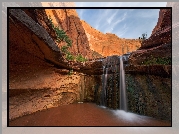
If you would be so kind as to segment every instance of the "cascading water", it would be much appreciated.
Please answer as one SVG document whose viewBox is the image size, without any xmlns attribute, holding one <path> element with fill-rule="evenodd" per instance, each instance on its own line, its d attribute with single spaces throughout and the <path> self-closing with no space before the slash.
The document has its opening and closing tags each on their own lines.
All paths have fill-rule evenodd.
<svg viewBox="0 0 179 134">
<path fill-rule="evenodd" d="M 127 102 L 126 95 L 125 76 L 124 65 L 126 65 L 126 59 L 125 55 L 120 57 L 118 56 L 110 56 L 103 60 L 103 66 L 102 85 L 102 89 L 100 93 L 100 105 L 108 107 L 114 109 L 118 109 L 122 110 L 127 111 Z"/>
<path fill-rule="evenodd" d="M 120 60 L 120 109 L 126 111 L 127 111 L 127 104 L 126 93 L 125 78 L 125 73 L 123 63 L 123 59 L 121 58 L 123 58 L 121 55 Z"/>
<path fill-rule="evenodd" d="M 102 83 L 103 87 L 102 85 L 101 99 L 101 105 L 104 105 L 104 86 L 105 72 L 105 66 L 103 66 L 103 72 L 102 79 Z"/>
<path fill-rule="evenodd" d="M 101 105 L 106 106 L 106 85 L 107 85 L 107 75 L 108 75 L 108 68 L 105 68 L 105 66 L 103 66 L 103 75 L 102 75 L 102 82 L 103 82 L 103 86 L 102 86 Z M 107 69 L 105 70 L 105 69 Z M 106 71 L 106 72 L 105 72 Z"/>
<path fill-rule="evenodd" d="M 105 101 L 105 107 L 106 105 L 107 101 L 106 103 L 107 96 L 107 92 L 106 88 L 107 84 L 108 70 L 108 68 L 106 68 L 106 72 L 104 82 L 104 91 L 103 89 L 104 93 L 105 99 L 104 103 Z"/>
</svg>

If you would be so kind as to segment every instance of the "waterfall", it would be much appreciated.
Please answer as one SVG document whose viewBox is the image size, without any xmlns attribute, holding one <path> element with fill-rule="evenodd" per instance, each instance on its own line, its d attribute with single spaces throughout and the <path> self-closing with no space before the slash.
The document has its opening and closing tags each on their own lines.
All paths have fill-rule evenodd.
<svg viewBox="0 0 179 134">
<path fill-rule="evenodd" d="M 108 68 L 106 68 L 105 80 L 104 78 L 105 82 L 104 80 L 104 89 L 103 92 L 104 90 L 105 102 L 105 107 L 107 104 L 107 92 L 106 88 L 107 84 L 108 70 Z"/>
<path fill-rule="evenodd" d="M 126 111 L 127 111 L 127 101 L 125 79 L 125 74 L 124 65 L 126 65 L 127 57 L 129 55 L 124 55 L 122 56 L 111 56 L 104 59 L 103 64 L 102 84 L 102 88 L 100 94 L 100 99 L 99 101 L 100 105 L 115 109 L 120 109 Z"/>
<path fill-rule="evenodd" d="M 120 109 L 126 111 L 127 111 L 127 104 L 126 93 L 125 78 L 125 73 L 123 63 L 123 59 L 121 58 L 123 58 L 121 55 L 120 60 Z"/>
<path fill-rule="evenodd" d="M 105 83 L 104 85 L 105 81 L 105 66 L 103 66 L 103 70 L 102 81 L 102 86 L 101 99 L 101 105 L 104 106 L 104 102 L 105 100 L 104 96 L 104 92 L 105 88 L 104 87 Z"/>
<path fill-rule="evenodd" d="M 102 80 L 103 84 L 102 88 L 101 101 L 101 105 L 106 106 L 106 100 L 107 96 L 106 95 L 107 93 L 106 92 L 107 78 L 108 72 L 108 68 L 106 68 L 106 73 L 105 70 L 105 66 L 103 66 L 103 71 Z"/>
</svg>

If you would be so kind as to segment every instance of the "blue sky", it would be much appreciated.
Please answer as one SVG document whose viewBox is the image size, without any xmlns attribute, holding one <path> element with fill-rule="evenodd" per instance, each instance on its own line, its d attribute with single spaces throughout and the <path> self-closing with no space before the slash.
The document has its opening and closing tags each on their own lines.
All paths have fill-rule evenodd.
<svg viewBox="0 0 179 134">
<path fill-rule="evenodd" d="M 122 38 L 134 39 L 139 37 L 143 33 L 147 33 L 148 37 L 150 36 L 153 29 L 157 23 L 159 14 L 159 9 L 77 9 L 77 12 L 80 18 L 80 19 L 84 20 L 94 28 L 104 33 L 113 33 Z M 91 7 L 95 6 L 98 7 L 149 7 L 166 7 L 166 2 L 76 2 L 76 7 Z"/>
</svg>

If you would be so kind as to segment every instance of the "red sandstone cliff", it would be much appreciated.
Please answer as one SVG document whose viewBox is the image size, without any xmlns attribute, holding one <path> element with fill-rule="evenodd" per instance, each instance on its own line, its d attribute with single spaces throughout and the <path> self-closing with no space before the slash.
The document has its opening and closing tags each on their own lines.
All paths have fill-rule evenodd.
<svg viewBox="0 0 179 134">
<path fill-rule="evenodd" d="M 13 89 L 23 87 L 31 88 L 35 89 L 40 88 L 47 88 L 53 86 L 48 83 L 54 83 L 45 75 L 52 77 L 52 76 L 56 77 L 54 70 L 58 69 L 55 67 L 69 69 L 72 67 L 65 60 L 62 56 L 59 44 L 55 40 L 56 36 L 48 20 L 48 14 L 53 13 L 51 16 L 52 20 L 54 16 L 54 25 L 56 20 L 59 24 L 66 32 L 73 41 L 72 49 L 71 47 L 70 51 L 74 53 L 78 53 L 78 51 L 82 54 L 88 58 L 90 58 L 91 51 L 89 48 L 87 38 L 84 32 L 83 28 L 80 24 L 79 18 L 74 17 L 78 14 L 72 10 L 67 11 L 63 10 L 59 10 L 55 11 L 39 9 L 33 10 L 35 9 L 23 9 L 25 10 L 17 9 L 10 10 L 9 23 L 9 62 L 10 84 L 10 88 Z M 73 65 L 73 70 L 79 70 L 83 71 L 87 73 L 93 72 L 94 69 L 90 70 L 95 66 L 99 66 L 101 65 L 94 62 L 89 62 L 89 64 L 85 64 L 75 62 Z M 39 77 L 43 77 L 48 79 L 46 82 Z M 57 17 L 62 19 L 55 19 L 58 15 L 62 15 Z M 31 82 L 32 84 L 28 83 L 29 80 L 33 80 Z M 53 84 L 54 87 L 59 85 Z M 23 86 L 19 83 L 24 83 Z M 79 38 L 78 40 L 75 38 Z M 26 73 L 26 75 L 23 74 Z"/>
<path fill-rule="evenodd" d="M 7 23 L 9 26 L 9 45 L 8 55 L 9 64 L 8 68 L 9 74 L 9 80 L 8 87 L 10 98 L 9 100 L 10 104 L 9 103 L 10 114 L 9 119 L 13 119 L 17 117 L 32 113 L 40 110 L 58 106 L 65 105 L 78 101 L 91 100 L 93 99 L 93 87 L 96 80 L 92 77 L 88 76 L 85 76 L 81 73 L 75 72 L 75 70 L 80 70 L 82 73 L 84 69 L 85 71 L 83 72 L 94 71 L 90 68 L 95 68 L 96 65 L 101 67 L 101 64 L 96 64 L 90 63 L 86 65 L 79 63 L 75 62 L 73 68 L 74 66 L 74 75 L 69 75 L 69 70 L 71 67 L 68 63 L 62 56 L 62 54 L 59 48 L 61 44 L 59 44 L 55 41 L 56 35 L 51 26 L 48 20 L 48 13 L 55 13 L 50 16 L 55 18 L 55 14 L 61 13 L 61 20 L 53 19 L 58 21 L 60 25 L 59 26 L 65 30 L 70 38 L 73 40 L 73 45 L 70 51 L 76 53 L 82 53 L 85 57 L 85 55 L 90 58 L 90 50 L 88 46 L 88 42 L 84 32 L 83 28 L 80 24 L 79 18 L 75 16 L 74 12 L 62 10 L 58 10 L 57 13 L 53 11 L 49 10 L 46 11 L 42 9 L 10 9 L 9 12 L 9 23 Z"/>
<path fill-rule="evenodd" d="M 89 24 L 82 20 L 81 23 L 82 21 L 83 28 L 84 28 L 88 38 L 90 49 L 91 49 L 97 52 L 103 56 L 119 55 L 121 55 L 125 53 L 134 51 L 140 47 L 141 45 L 140 41 L 137 39 L 128 39 L 120 38 L 114 34 L 110 33 L 107 33 L 105 34 L 91 27 Z"/>
<path fill-rule="evenodd" d="M 64 30 L 69 37 L 72 41 L 72 47 L 68 50 L 71 52 L 75 55 L 81 54 L 87 58 L 92 58 L 92 54 L 89 45 L 88 40 L 83 27 L 82 27 L 80 19 L 75 9 L 46 9 L 45 12 L 48 17 L 51 16 L 53 22 L 55 26 L 59 26 L 60 29 Z M 59 47 L 59 48 L 65 44 L 63 43 L 57 43 Z"/>
<path fill-rule="evenodd" d="M 159 31 L 163 30 L 161 29 L 166 29 L 167 27 L 171 27 L 171 11 L 167 9 L 161 9 L 159 12 L 159 16 L 157 24 L 155 27 L 152 32 L 152 35 L 158 32 Z"/>
</svg>

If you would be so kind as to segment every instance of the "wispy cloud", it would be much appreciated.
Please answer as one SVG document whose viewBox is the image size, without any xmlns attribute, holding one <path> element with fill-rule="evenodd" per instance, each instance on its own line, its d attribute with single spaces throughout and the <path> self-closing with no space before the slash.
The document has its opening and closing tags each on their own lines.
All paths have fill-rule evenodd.
<svg viewBox="0 0 179 134">
<path fill-rule="evenodd" d="M 108 26 L 106 23 L 107 28 L 106 26 L 104 29 L 105 34 L 107 32 L 114 32 L 116 28 L 117 29 L 118 29 L 119 22 L 120 23 L 125 20 L 127 13 L 126 11 L 124 14 L 123 12 L 123 16 L 119 17 L 119 15 L 117 18 L 113 19 L 113 22 L 108 23 Z M 116 17 L 116 14 L 115 15 Z M 117 27 L 116 27 L 116 26 L 117 26 Z"/>
<path fill-rule="evenodd" d="M 126 26 L 126 24 L 124 24 L 123 28 L 118 32 L 117 33 L 118 36 L 121 37 L 126 33 L 129 27 Z"/>
<path fill-rule="evenodd" d="M 112 22 L 114 18 L 117 14 L 119 10 L 115 10 L 115 12 L 116 13 L 112 14 L 112 16 L 107 19 L 108 24 L 111 24 L 111 20 Z"/>
<path fill-rule="evenodd" d="M 88 23 L 94 28 L 104 33 L 113 33 L 117 35 L 122 38 L 137 38 L 143 34 L 141 33 L 146 33 L 147 31 L 148 37 L 149 37 L 153 29 L 157 23 L 159 15 L 159 9 L 83 9 L 79 10 L 78 8 L 78 13 L 81 19 L 83 19 Z M 112 3 L 107 4 L 111 4 L 107 6 L 112 6 L 114 5 L 113 1 Z M 134 2 L 136 3 L 132 3 L 133 5 L 137 5 L 141 2 L 138 3 Z M 127 3 L 120 3 L 121 6 L 123 6 Z M 94 3 L 99 6 L 100 3 Z M 157 6 L 157 3 L 154 5 Z M 105 7 L 105 3 L 103 3 L 104 5 Z"/>
<path fill-rule="evenodd" d="M 114 26 L 123 21 L 124 20 L 125 20 L 127 13 L 128 12 L 125 12 L 121 19 L 120 19 L 115 22 L 114 21 Z"/>
<path fill-rule="evenodd" d="M 111 10 L 107 9 L 106 10 L 102 9 L 99 11 L 100 12 L 95 15 L 98 16 L 96 21 L 95 19 L 95 27 L 96 29 L 100 29 L 100 28 L 105 26 L 107 24 L 105 23 L 109 21 L 110 23 L 111 20 L 106 19 L 109 18 L 110 15 L 111 17 Z"/>
</svg>

